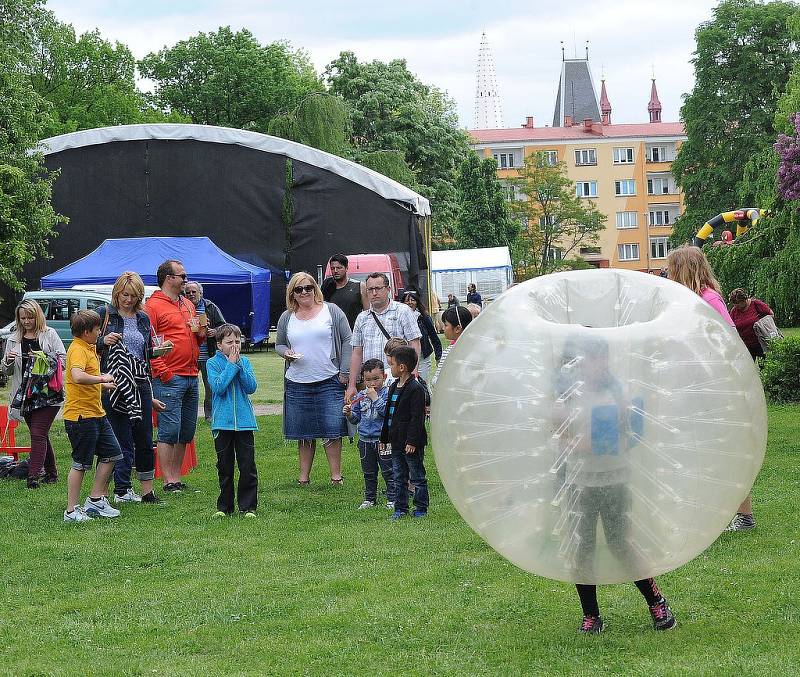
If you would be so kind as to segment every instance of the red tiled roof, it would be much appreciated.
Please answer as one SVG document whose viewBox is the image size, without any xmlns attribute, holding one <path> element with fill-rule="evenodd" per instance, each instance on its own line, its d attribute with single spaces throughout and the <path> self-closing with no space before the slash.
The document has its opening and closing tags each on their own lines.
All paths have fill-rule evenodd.
<svg viewBox="0 0 800 677">
<path fill-rule="evenodd" d="M 550 127 L 528 128 L 524 127 L 468 131 L 474 142 L 479 144 L 486 143 L 535 141 L 552 141 L 600 138 L 648 137 L 661 136 L 679 136 L 685 134 L 683 124 L 679 122 L 663 122 L 655 123 L 615 124 L 602 126 L 597 123 L 593 125 L 591 131 L 585 131 L 583 123 L 579 123 L 572 127 L 565 128 L 559 127 Z"/>
</svg>

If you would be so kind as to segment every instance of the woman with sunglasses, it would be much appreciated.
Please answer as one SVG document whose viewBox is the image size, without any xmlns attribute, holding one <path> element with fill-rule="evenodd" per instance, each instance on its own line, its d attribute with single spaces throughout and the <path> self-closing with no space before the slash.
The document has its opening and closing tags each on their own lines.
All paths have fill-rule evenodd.
<svg viewBox="0 0 800 677">
<path fill-rule="evenodd" d="M 338 306 L 325 302 L 321 291 L 315 280 L 307 272 L 298 272 L 292 276 L 287 287 L 286 298 L 287 309 L 281 316 L 277 324 L 276 352 L 286 360 L 283 421 L 284 437 L 288 440 L 297 440 L 300 466 L 298 485 L 305 486 L 310 483 L 310 475 L 316 448 L 316 439 L 321 439 L 328 459 L 332 484 L 341 485 L 343 481 L 341 471 L 341 438 L 348 434 L 343 413 L 345 387 L 349 379 L 351 329 L 346 316 Z"/>
<path fill-rule="evenodd" d="M 406 291 L 403 297 L 403 302 L 413 311 L 421 333 L 420 343 L 421 355 L 418 366 L 418 373 L 425 381 L 429 380 L 432 363 L 431 356 L 435 355 L 437 362 L 442 358 L 442 346 L 432 319 L 416 291 Z"/>
</svg>

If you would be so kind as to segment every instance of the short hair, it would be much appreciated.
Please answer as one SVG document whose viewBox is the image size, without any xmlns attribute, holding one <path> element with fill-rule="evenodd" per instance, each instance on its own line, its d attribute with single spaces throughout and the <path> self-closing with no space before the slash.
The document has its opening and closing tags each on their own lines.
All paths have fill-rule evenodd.
<svg viewBox="0 0 800 677">
<path fill-rule="evenodd" d="M 471 314 L 467 308 L 463 306 L 452 306 L 444 311 L 441 318 L 443 322 L 447 322 L 453 326 L 460 326 L 463 330 L 469 325 L 473 318 Z"/>
<path fill-rule="evenodd" d="M 372 358 L 363 363 L 361 370 L 361 374 L 363 375 L 370 371 L 376 369 L 385 370 L 385 365 L 381 360 L 376 358 Z"/>
<path fill-rule="evenodd" d="M 218 344 L 228 335 L 234 335 L 237 339 L 242 337 L 241 329 L 237 325 L 230 323 L 225 323 L 215 329 L 215 339 Z"/>
<path fill-rule="evenodd" d="M 366 279 L 382 279 L 385 286 L 389 286 L 390 282 L 388 277 L 385 273 L 379 272 L 373 272 L 368 275 Z"/>
<path fill-rule="evenodd" d="M 187 286 L 189 285 L 193 285 L 197 286 L 198 289 L 202 298 L 204 292 L 202 284 L 198 281 L 194 280 L 190 280 L 192 281 L 187 282 Z"/>
<path fill-rule="evenodd" d="M 101 325 L 101 319 L 98 313 L 93 310 L 79 310 L 73 314 L 70 320 L 70 327 L 72 335 L 79 338 L 89 331 Z"/>
<path fill-rule="evenodd" d="M 40 305 L 34 299 L 23 299 L 17 306 L 15 310 L 15 330 L 18 335 L 20 342 L 25 332 L 20 319 L 20 311 L 24 311 L 34 317 L 35 321 L 35 326 L 34 330 L 37 335 L 44 331 L 46 326 L 44 314 Z"/>
<path fill-rule="evenodd" d="M 294 289 L 302 280 L 307 278 L 314 287 L 314 299 L 316 303 L 321 304 L 324 300 L 322 292 L 314 277 L 309 273 L 305 271 L 296 272 L 290 279 L 286 291 L 286 308 L 295 313 L 300 305 L 294 297 Z"/>
<path fill-rule="evenodd" d="M 173 275 L 173 264 L 183 265 L 180 260 L 169 259 L 160 264 L 157 270 L 157 283 L 159 287 L 162 287 L 168 275 Z"/>
<path fill-rule="evenodd" d="M 745 290 L 741 288 L 736 288 L 730 292 L 729 299 L 730 302 L 736 304 L 745 301 L 749 298 L 749 294 Z"/>
<path fill-rule="evenodd" d="M 344 254 L 338 253 L 331 256 L 329 260 L 329 264 L 336 262 L 340 263 L 346 270 L 348 267 L 348 258 Z"/>
<path fill-rule="evenodd" d="M 390 337 L 386 342 L 384 346 L 384 352 L 387 356 L 391 354 L 393 350 L 399 347 L 404 347 L 410 345 L 406 339 L 399 337 Z"/>
<path fill-rule="evenodd" d="M 137 311 L 141 309 L 145 293 L 144 282 L 137 272 L 130 271 L 126 271 L 119 276 L 114 284 L 111 292 L 112 304 L 115 308 L 119 308 L 120 303 L 119 298 L 127 286 L 130 287 L 130 291 L 138 297 L 137 302 L 133 310 Z"/>
<path fill-rule="evenodd" d="M 417 365 L 418 361 L 416 350 L 409 346 L 400 346 L 391 351 L 390 356 L 396 364 L 406 366 L 408 372 L 412 372 Z"/>
</svg>

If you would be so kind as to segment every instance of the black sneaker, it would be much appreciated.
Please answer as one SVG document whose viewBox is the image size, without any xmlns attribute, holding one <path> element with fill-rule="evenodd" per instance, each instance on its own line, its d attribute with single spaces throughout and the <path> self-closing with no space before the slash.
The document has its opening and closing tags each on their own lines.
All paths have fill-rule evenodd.
<svg viewBox="0 0 800 677">
<path fill-rule="evenodd" d="M 163 485 L 163 491 L 167 493 L 180 493 L 182 490 L 180 483 L 168 483 Z"/>
<path fill-rule="evenodd" d="M 27 488 L 30 489 L 38 489 L 40 485 L 40 480 L 37 478 L 28 478 L 27 481 Z"/>
<path fill-rule="evenodd" d="M 161 499 L 156 495 L 153 490 L 141 496 L 141 502 L 149 504 L 157 504 L 162 503 Z"/>
<path fill-rule="evenodd" d="M 583 634 L 600 634 L 604 628 L 603 619 L 599 616 L 585 615 L 582 623 L 578 631 Z"/>
<path fill-rule="evenodd" d="M 649 607 L 650 612 L 653 620 L 654 629 L 659 631 L 673 629 L 677 624 L 676 620 L 666 600 L 662 598 L 660 602 L 653 606 Z"/>
<path fill-rule="evenodd" d="M 54 474 L 52 474 L 46 473 L 43 478 L 42 481 L 43 484 L 54 484 L 58 482 L 58 476 Z"/>
<path fill-rule="evenodd" d="M 737 513 L 725 531 L 741 531 L 754 529 L 756 525 L 754 518 L 752 514 Z"/>
<path fill-rule="evenodd" d="M 181 481 L 175 483 L 179 488 L 181 490 L 189 490 L 190 488 L 188 485 Z"/>
</svg>

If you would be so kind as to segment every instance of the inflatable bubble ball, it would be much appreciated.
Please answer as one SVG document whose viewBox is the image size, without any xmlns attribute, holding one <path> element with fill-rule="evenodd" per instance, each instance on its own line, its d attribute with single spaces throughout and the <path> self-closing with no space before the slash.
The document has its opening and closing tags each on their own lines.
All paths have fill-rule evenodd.
<svg viewBox="0 0 800 677">
<path fill-rule="evenodd" d="M 547 275 L 513 287 L 486 308 L 451 349 L 433 393 L 431 420 L 436 462 L 445 487 L 456 508 L 473 529 L 504 557 L 527 571 L 562 581 L 591 584 L 618 583 L 646 578 L 672 570 L 697 556 L 720 535 L 749 491 L 764 458 L 767 428 L 766 405 L 757 369 L 734 328 L 696 294 L 681 285 L 654 275 L 622 270 L 590 270 Z"/>
</svg>

